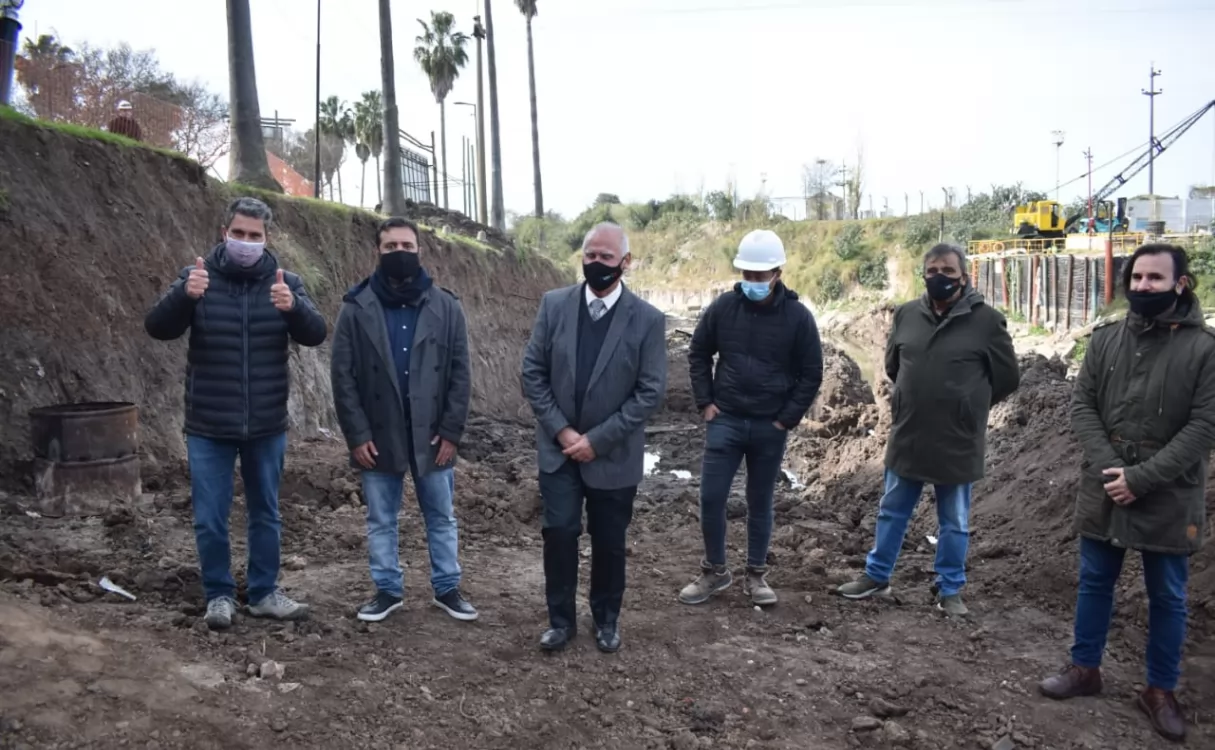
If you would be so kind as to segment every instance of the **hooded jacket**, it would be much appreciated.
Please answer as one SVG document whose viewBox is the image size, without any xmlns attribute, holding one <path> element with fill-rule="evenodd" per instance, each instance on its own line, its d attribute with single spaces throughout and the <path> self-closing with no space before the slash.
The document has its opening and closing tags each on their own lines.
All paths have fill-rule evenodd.
<svg viewBox="0 0 1215 750">
<path fill-rule="evenodd" d="M 984 471 L 987 424 L 990 407 L 1012 394 L 1019 385 L 1019 367 L 1004 315 L 988 305 L 976 289 L 967 286 L 962 295 L 942 317 L 937 315 L 927 294 L 896 309 L 885 353 L 885 371 L 893 383 L 891 407 L 892 426 L 885 457 L 886 468 L 905 479 L 943 485 L 968 484 L 982 478 Z"/>
<path fill-rule="evenodd" d="M 245 268 L 228 259 L 222 242 L 204 259 L 210 282 L 205 295 L 196 301 L 186 294 L 185 286 L 193 266 L 186 267 L 145 318 L 145 329 L 152 338 L 171 341 L 190 331 L 185 384 L 185 433 L 205 438 L 244 441 L 280 434 L 288 430 L 289 360 L 289 340 L 311 347 L 324 343 L 328 325 L 307 294 L 298 275 L 285 271 L 284 280 L 296 298 L 292 311 L 283 313 L 272 304 L 270 291 L 280 264 L 268 250 L 253 267 Z"/>
<path fill-rule="evenodd" d="M 1206 326 L 1197 301 L 1183 301 L 1174 312 L 1151 321 L 1134 314 L 1095 328 L 1074 387 L 1071 411 L 1072 427 L 1083 448 L 1080 486 L 1076 505 L 1075 528 L 1080 535 L 1131 549 L 1171 554 L 1190 554 L 1201 548 L 1206 526 L 1205 488 L 1209 455 L 1215 444 L 1215 331 Z M 1124 477 L 1136 499 L 1128 505 L 1118 505 L 1105 493 L 1103 471 L 1115 467 L 1125 468 Z"/>
</svg>

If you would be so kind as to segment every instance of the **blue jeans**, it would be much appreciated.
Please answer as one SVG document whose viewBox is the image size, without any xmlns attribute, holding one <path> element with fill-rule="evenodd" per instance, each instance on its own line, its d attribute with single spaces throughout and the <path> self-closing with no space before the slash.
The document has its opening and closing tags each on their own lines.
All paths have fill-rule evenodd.
<svg viewBox="0 0 1215 750">
<path fill-rule="evenodd" d="M 1189 556 L 1142 552 L 1146 588 L 1149 599 L 1149 629 L 1146 658 L 1148 685 L 1167 691 L 1175 690 L 1179 678 L 1187 621 L 1187 590 L 1189 566 Z M 1107 639 L 1114 603 L 1114 590 L 1121 572 L 1126 550 L 1104 542 L 1082 537 L 1080 541 L 1080 571 L 1073 644 L 1071 653 L 1073 664 L 1091 669 L 1100 666 Z"/>
<path fill-rule="evenodd" d="M 362 471 L 362 483 L 367 505 L 367 519 L 370 575 L 378 591 L 397 597 L 403 597 L 404 588 L 403 573 L 399 560 L 398 516 L 401 508 L 404 486 L 404 473 Z M 461 570 L 458 560 L 458 530 L 454 510 L 454 468 L 440 469 L 436 467 L 420 480 L 415 472 L 411 472 L 420 509 L 425 524 L 431 571 L 431 581 L 435 596 L 439 597 L 458 587 L 461 579 Z"/>
<path fill-rule="evenodd" d="M 969 517 L 972 494 L 972 484 L 955 485 L 934 485 L 939 528 L 935 568 L 939 595 L 943 597 L 958 594 L 966 583 L 965 568 L 969 538 Z M 868 554 L 866 562 L 866 575 L 876 582 L 889 583 L 902 547 L 910 520 L 922 495 L 924 483 L 903 478 L 887 470 L 884 478 L 885 486 L 878 513 L 874 547 Z"/>
<path fill-rule="evenodd" d="M 754 568 L 765 567 L 772 532 L 774 494 L 785 452 L 788 432 L 777 427 L 768 419 L 744 419 L 721 413 L 707 424 L 700 491 L 701 524 L 707 563 L 718 566 L 726 564 L 727 502 L 735 475 L 745 458 L 748 545 L 747 565 Z"/>
<path fill-rule="evenodd" d="M 256 603 L 275 591 L 280 565 L 281 522 L 278 504 L 278 495 L 287 441 L 286 433 L 249 441 L 217 440 L 187 435 L 187 452 L 190 473 L 195 534 L 204 591 L 208 602 L 219 597 L 234 597 L 236 586 L 230 568 L 229 516 L 233 499 L 235 462 L 239 456 L 247 510 L 247 593 L 249 602 Z"/>
</svg>

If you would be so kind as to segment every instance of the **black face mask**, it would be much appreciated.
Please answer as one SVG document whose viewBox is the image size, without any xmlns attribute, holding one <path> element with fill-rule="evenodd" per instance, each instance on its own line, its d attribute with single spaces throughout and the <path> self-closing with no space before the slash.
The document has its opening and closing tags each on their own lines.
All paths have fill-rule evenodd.
<svg viewBox="0 0 1215 750">
<path fill-rule="evenodd" d="M 409 280 L 416 277 L 420 268 L 420 260 L 417 253 L 404 251 L 393 251 L 386 253 L 382 253 L 379 257 L 379 267 L 382 273 L 390 279 L 397 282 Z"/>
<path fill-rule="evenodd" d="M 584 277 L 589 287 L 596 292 L 602 292 L 612 287 L 621 276 L 623 272 L 622 265 L 610 266 L 598 261 L 583 264 Z"/>
<path fill-rule="evenodd" d="M 1146 292 L 1128 291 L 1126 295 L 1130 309 L 1134 313 L 1146 319 L 1154 319 L 1168 312 L 1179 300 L 1179 296 L 1173 289 L 1161 292 Z"/>
<path fill-rule="evenodd" d="M 964 284 L 962 278 L 952 278 L 941 274 L 937 274 L 932 276 L 925 276 L 925 282 L 927 291 L 931 299 L 935 301 L 942 302 L 949 300 Z"/>
</svg>

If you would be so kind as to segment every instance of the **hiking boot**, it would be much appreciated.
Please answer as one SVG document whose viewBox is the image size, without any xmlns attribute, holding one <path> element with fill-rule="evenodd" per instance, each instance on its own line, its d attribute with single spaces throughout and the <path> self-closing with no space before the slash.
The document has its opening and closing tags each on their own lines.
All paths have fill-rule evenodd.
<svg viewBox="0 0 1215 750">
<path fill-rule="evenodd" d="M 237 610 L 236 602 L 230 597 L 222 596 L 211 600 L 207 604 L 204 620 L 209 629 L 218 631 L 230 628 Z"/>
<path fill-rule="evenodd" d="M 713 566 L 702 560 L 701 567 L 701 573 L 696 580 L 684 587 L 679 593 L 678 598 L 681 603 L 692 605 L 702 604 L 718 593 L 729 587 L 732 582 L 732 574 L 726 565 Z"/>
<path fill-rule="evenodd" d="M 1157 688 L 1149 687 L 1138 696 L 1137 703 L 1138 707 L 1147 715 L 1155 731 L 1167 739 L 1177 742 L 1183 741 L 1186 733 L 1186 727 L 1183 713 L 1172 691 L 1167 691 Z"/>
<path fill-rule="evenodd" d="M 874 596 L 885 596 L 890 592 L 889 582 L 878 582 L 871 578 L 866 573 L 855 580 L 838 587 L 837 593 L 845 598 L 856 600 L 864 599 Z"/>
<path fill-rule="evenodd" d="M 276 590 L 255 604 L 250 604 L 248 608 L 249 614 L 255 617 L 279 620 L 306 620 L 309 616 L 309 609 L 307 605 L 295 601 L 280 590 Z"/>
<path fill-rule="evenodd" d="M 403 607 L 403 598 L 379 591 L 370 601 L 360 607 L 357 613 L 357 619 L 366 622 L 379 622 L 385 619 L 393 612 Z"/>
<path fill-rule="evenodd" d="M 453 618 L 463 621 L 475 621 L 478 617 L 478 612 L 463 596 L 459 589 L 455 588 L 440 596 L 436 595 L 433 600 L 433 604 L 442 609 Z"/>
<path fill-rule="evenodd" d="M 746 571 L 746 576 L 744 580 L 744 593 L 750 596 L 753 604 L 760 607 L 775 605 L 779 599 L 776 594 L 766 581 L 767 567 L 749 567 Z"/>
<path fill-rule="evenodd" d="M 1046 697 L 1056 700 L 1065 700 L 1076 697 L 1096 696 L 1103 690 L 1103 683 L 1100 668 L 1088 668 L 1070 664 L 1058 674 L 1039 682 L 1039 692 Z"/>
<path fill-rule="evenodd" d="M 939 596 L 936 606 L 938 610 L 944 612 L 946 616 L 955 617 L 964 617 L 970 613 L 959 594 L 953 594 L 945 596 Z"/>
</svg>

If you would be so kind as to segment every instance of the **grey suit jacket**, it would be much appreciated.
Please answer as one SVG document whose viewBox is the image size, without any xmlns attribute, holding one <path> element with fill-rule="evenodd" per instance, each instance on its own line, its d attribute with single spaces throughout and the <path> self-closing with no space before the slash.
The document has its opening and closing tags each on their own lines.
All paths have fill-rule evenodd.
<svg viewBox="0 0 1215 750">
<path fill-rule="evenodd" d="M 586 304 L 584 286 L 579 284 L 545 293 L 522 362 L 522 389 L 537 419 L 538 462 L 541 473 L 555 473 L 567 460 L 555 436 L 568 426 L 587 436 L 597 456 L 593 461 L 579 465 L 585 485 L 598 489 L 618 489 L 639 485 L 644 473 L 645 424 L 662 403 L 667 379 L 667 358 L 664 314 L 625 288 L 619 300 L 598 360 L 591 375 L 580 424 L 574 424 L 577 351 L 580 306 Z"/>
</svg>

